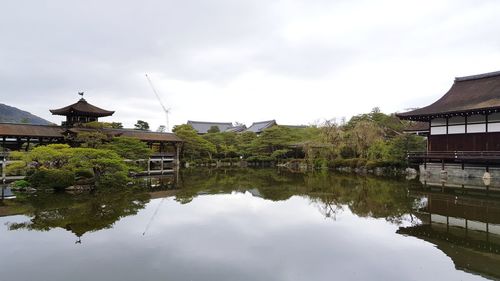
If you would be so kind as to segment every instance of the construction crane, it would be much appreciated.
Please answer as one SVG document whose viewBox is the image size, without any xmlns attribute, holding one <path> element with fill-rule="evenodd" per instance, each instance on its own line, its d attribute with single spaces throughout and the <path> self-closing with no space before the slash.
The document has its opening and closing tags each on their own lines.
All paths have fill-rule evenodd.
<svg viewBox="0 0 500 281">
<path fill-rule="evenodd" d="M 153 84 L 148 75 L 149 74 L 145 74 L 146 77 L 150 86 L 163 110 L 166 116 L 166 131 L 169 132 L 170 132 L 169 119 L 169 115 L 171 108 L 166 108 L 163 103 L 160 97 Z"/>
</svg>

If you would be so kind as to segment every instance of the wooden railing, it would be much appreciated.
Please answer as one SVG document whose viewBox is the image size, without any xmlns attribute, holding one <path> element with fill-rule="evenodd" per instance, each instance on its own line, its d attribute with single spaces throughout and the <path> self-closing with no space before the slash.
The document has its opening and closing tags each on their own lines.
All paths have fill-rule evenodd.
<svg viewBox="0 0 500 281">
<path fill-rule="evenodd" d="M 174 158 L 175 156 L 175 154 L 174 153 L 156 152 L 151 155 L 151 158 L 162 158 L 160 157 L 169 158 Z"/>
<path fill-rule="evenodd" d="M 500 151 L 433 151 L 431 152 L 408 152 L 407 157 L 410 162 L 432 162 L 439 161 L 463 163 L 500 163 Z"/>
</svg>

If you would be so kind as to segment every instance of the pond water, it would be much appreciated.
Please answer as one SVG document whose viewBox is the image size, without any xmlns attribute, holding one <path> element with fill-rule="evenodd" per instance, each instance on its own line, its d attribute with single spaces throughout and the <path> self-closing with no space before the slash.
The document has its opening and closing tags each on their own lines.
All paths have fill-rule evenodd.
<svg viewBox="0 0 500 281">
<path fill-rule="evenodd" d="M 102 190 L 89 194 L 52 194 L 41 192 L 32 195 L 18 194 L 18 198 L 0 203 L 0 280 L 123 280 L 443 280 L 479 280 L 500 278 L 500 191 L 423 185 L 419 182 L 326 173 L 296 174 L 271 169 L 235 170 L 187 170 L 173 176 L 141 179 L 136 186 L 115 190 Z"/>
</svg>

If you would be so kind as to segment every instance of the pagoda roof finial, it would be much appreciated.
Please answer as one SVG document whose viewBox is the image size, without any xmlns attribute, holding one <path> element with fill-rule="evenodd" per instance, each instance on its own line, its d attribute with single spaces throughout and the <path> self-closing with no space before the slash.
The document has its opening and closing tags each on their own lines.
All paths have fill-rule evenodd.
<svg viewBox="0 0 500 281">
<path fill-rule="evenodd" d="M 51 113 L 55 115 L 61 115 L 65 116 L 74 115 L 86 116 L 99 117 L 111 116 L 115 111 L 109 111 L 95 106 L 90 104 L 83 98 L 84 92 L 78 92 L 78 95 L 82 96 L 82 98 L 77 102 L 68 106 L 62 108 L 50 110 Z"/>
</svg>

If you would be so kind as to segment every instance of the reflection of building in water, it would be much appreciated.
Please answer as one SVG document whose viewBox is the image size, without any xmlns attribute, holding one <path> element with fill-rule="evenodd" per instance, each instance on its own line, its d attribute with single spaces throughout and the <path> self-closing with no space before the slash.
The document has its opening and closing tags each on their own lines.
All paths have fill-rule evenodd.
<svg viewBox="0 0 500 281">
<path fill-rule="evenodd" d="M 500 278 L 500 192 L 474 188 L 461 187 L 457 188 L 451 187 L 436 187 L 431 186 L 420 190 L 410 190 L 411 196 L 427 198 L 427 203 L 416 213 L 424 224 L 408 227 L 401 227 L 397 233 L 416 237 L 434 244 L 442 251 L 451 258 L 458 269 L 488 277 Z"/>
<path fill-rule="evenodd" d="M 177 168 L 173 173 L 167 174 L 161 174 L 146 176 L 138 177 L 136 180 L 136 184 L 142 187 L 149 189 L 161 189 L 159 190 L 178 188 L 180 184 L 179 177 L 179 171 Z"/>
<path fill-rule="evenodd" d="M 10 205 L 0 206 L 0 216 L 24 215 L 28 217 L 27 221 L 7 223 L 8 229 L 12 231 L 18 230 L 43 231 L 60 228 L 75 234 L 76 243 L 82 243 L 82 237 L 87 233 L 101 231 L 112 228 L 114 224 L 124 217 L 135 215 L 140 210 L 144 208 L 151 199 L 172 197 L 176 195 L 178 189 L 176 173 L 152 177 L 137 178 L 139 188 L 109 189 L 96 190 L 92 193 L 82 193 L 77 196 L 66 193 L 38 193 L 24 196 L 18 200 L 11 200 Z"/>
</svg>

